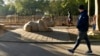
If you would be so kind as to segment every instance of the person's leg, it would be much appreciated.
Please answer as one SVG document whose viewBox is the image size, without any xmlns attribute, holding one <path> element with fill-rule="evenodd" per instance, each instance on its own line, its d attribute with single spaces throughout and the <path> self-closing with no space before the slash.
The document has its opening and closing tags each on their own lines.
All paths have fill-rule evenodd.
<svg viewBox="0 0 100 56">
<path fill-rule="evenodd" d="M 95 31 L 96 26 L 97 25 L 93 24 L 93 31 Z"/>
<path fill-rule="evenodd" d="M 73 50 L 76 50 L 77 46 L 78 47 L 81 42 L 83 36 L 82 32 L 79 32 L 79 35 L 76 42 L 74 47 Z"/>
<path fill-rule="evenodd" d="M 82 32 L 79 32 L 79 34 L 76 41 L 75 45 L 73 49 L 69 49 L 68 51 L 72 53 L 74 53 L 74 52 L 79 45 L 82 39 Z"/>
<path fill-rule="evenodd" d="M 71 26 L 73 26 L 73 21 L 71 19 Z"/>
<path fill-rule="evenodd" d="M 85 34 L 84 37 L 85 40 L 88 48 L 90 52 L 91 50 L 92 52 L 91 48 L 91 45 L 88 37 L 87 32 L 83 33 Z"/>
<path fill-rule="evenodd" d="M 94 24 L 94 30 L 96 30 L 96 24 Z"/>
<path fill-rule="evenodd" d="M 68 19 L 68 27 L 70 27 L 70 21 Z"/>
</svg>

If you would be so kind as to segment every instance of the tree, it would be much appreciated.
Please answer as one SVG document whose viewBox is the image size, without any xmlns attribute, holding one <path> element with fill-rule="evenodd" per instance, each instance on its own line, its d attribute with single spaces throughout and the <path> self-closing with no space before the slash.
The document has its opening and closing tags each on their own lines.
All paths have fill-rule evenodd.
<svg viewBox="0 0 100 56">
<path fill-rule="evenodd" d="M 11 8 L 12 6 L 13 11 L 15 8 L 15 13 L 17 13 L 19 15 L 34 15 L 40 12 L 41 14 L 45 14 L 43 13 L 47 12 L 52 15 L 67 15 L 67 11 L 70 10 L 74 13 L 71 14 L 76 15 L 78 14 L 78 12 L 77 8 L 79 4 L 83 4 L 87 5 L 86 1 L 84 0 L 30 0 L 32 1 L 26 0 L 14 0 L 12 3 L 12 0 L 8 0 L 10 5 Z"/>
<path fill-rule="evenodd" d="M 4 1 L 2 0 L 0 0 L 0 5 L 3 5 L 4 3 Z"/>
<path fill-rule="evenodd" d="M 63 15 L 67 15 L 67 11 L 70 10 L 71 11 L 73 15 L 75 15 L 79 14 L 79 13 L 77 9 L 80 4 L 86 5 L 85 6 L 86 10 L 87 8 L 87 0 L 64 0 L 61 5 L 62 5 L 63 9 Z"/>
<path fill-rule="evenodd" d="M 3 16 L 6 14 L 5 11 L 4 3 L 3 0 L 0 0 L 0 15 Z"/>
<path fill-rule="evenodd" d="M 56 15 L 61 15 L 62 10 L 63 12 L 61 5 L 61 0 L 57 0 L 59 1 L 51 1 L 49 5 L 50 6 L 50 10 L 51 14 Z"/>
<path fill-rule="evenodd" d="M 16 10 L 14 6 L 9 6 L 8 10 L 8 14 L 12 15 L 16 13 Z"/>
<path fill-rule="evenodd" d="M 96 30 L 99 30 L 100 32 L 100 18 L 99 20 L 100 16 L 100 2 L 99 4 L 100 0 L 95 0 L 95 9 L 96 21 Z"/>
<path fill-rule="evenodd" d="M 34 0 L 28 1 L 30 0 L 16 0 L 14 6 L 15 4 L 16 12 L 20 15 L 34 15 L 38 12 L 44 13 L 43 12 L 48 10 L 49 5 L 49 1 L 41 0 L 38 1 Z"/>
</svg>

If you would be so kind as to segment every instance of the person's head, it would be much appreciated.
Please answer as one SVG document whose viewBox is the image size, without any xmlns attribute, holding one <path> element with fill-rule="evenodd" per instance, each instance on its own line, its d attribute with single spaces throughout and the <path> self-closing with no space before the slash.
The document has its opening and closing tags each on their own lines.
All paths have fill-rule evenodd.
<svg viewBox="0 0 100 56">
<path fill-rule="evenodd" d="M 80 5 L 78 9 L 80 11 L 78 12 L 83 12 L 85 8 L 84 9 L 84 5 Z"/>
</svg>

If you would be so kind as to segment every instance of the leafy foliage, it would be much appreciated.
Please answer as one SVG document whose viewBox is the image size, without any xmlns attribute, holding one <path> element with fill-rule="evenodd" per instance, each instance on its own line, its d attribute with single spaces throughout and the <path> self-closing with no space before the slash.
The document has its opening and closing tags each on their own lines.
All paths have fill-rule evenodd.
<svg viewBox="0 0 100 56">
<path fill-rule="evenodd" d="M 30 0 L 32 1 L 28 0 L 13 0 L 13 3 L 12 0 L 8 0 L 9 4 L 5 5 L 4 7 L 6 11 L 6 15 L 12 14 L 25 15 L 42 15 L 46 12 L 48 12 L 50 16 L 51 15 L 67 15 L 68 10 L 70 10 L 72 13 L 72 15 L 77 15 L 78 14 L 78 10 L 77 9 L 78 5 L 83 4 L 86 6 L 86 10 L 87 8 L 87 4 L 88 0 Z M 4 0 L 0 0 L 0 4 L 2 4 L 2 1 Z"/>
</svg>

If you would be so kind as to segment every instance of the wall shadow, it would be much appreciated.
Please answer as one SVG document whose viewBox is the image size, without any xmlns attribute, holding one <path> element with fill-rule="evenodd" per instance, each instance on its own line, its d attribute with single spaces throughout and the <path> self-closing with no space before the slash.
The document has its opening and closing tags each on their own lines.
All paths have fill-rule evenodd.
<svg viewBox="0 0 100 56">
<path fill-rule="evenodd" d="M 59 40 L 66 41 L 70 40 L 70 38 L 68 34 L 69 33 L 57 31 L 53 31 L 51 32 L 31 32 L 34 33 L 45 36 L 49 38 L 51 38 Z"/>
<path fill-rule="evenodd" d="M 33 40 L 32 38 L 28 38 L 28 36 L 26 37 L 21 35 L 21 34 L 15 32 L 9 31 L 2 36 L 0 36 L 0 41 L 4 42 L 2 41 L 11 42 L 11 41 L 14 41 L 14 42 L 34 42 L 34 43 L 39 42 L 35 40 Z M 71 38 L 69 37 L 69 34 L 67 32 L 53 31 L 53 32 L 29 32 L 29 33 L 34 34 L 34 33 L 39 35 L 42 35 L 48 38 L 57 39 L 57 40 L 61 40 L 61 41 L 58 41 L 62 43 L 61 41 L 67 42 L 67 41 L 71 40 Z M 43 42 L 43 41 L 40 41 L 40 42 Z M 28 33 L 28 32 L 27 32 Z M 24 33 L 23 34 L 24 34 Z M 34 37 L 34 36 L 33 36 Z M 43 37 L 42 38 L 43 38 Z M 25 38 L 25 39 L 24 38 Z M 45 42 L 45 41 L 44 41 Z M 47 42 L 47 41 L 46 41 Z M 49 42 L 48 42 L 49 43 Z"/>
</svg>

